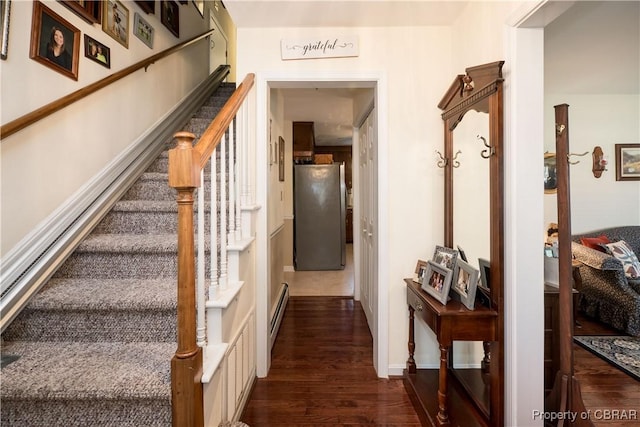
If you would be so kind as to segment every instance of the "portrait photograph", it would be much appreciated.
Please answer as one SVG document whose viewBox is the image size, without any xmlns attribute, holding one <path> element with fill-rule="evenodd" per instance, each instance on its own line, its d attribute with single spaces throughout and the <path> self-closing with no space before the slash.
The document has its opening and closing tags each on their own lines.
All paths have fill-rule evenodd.
<svg viewBox="0 0 640 427">
<path fill-rule="evenodd" d="M 414 276 L 412 280 L 417 283 L 422 283 L 426 270 L 427 266 L 427 262 L 422 260 L 418 260 L 417 263 L 414 273 Z"/>
<path fill-rule="evenodd" d="M 90 59 L 107 68 L 110 68 L 110 50 L 108 47 L 87 35 L 85 33 L 84 38 L 84 51 L 85 57 Z"/>
<path fill-rule="evenodd" d="M 625 181 L 640 180 L 640 144 L 615 144 L 616 166 L 616 181 Z"/>
<path fill-rule="evenodd" d="M 74 80 L 78 80 L 78 68 L 80 44 L 80 31 L 74 26 L 40 2 L 36 0 L 33 4 L 33 13 L 31 33 L 30 58 Z"/>
<path fill-rule="evenodd" d="M 103 2 L 104 6 L 104 11 L 102 21 L 102 25 L 103 31 L 109 35 L 125 47 L 128 48 L 129 40 L 129 11 L 119 0 L 106 0 Z"/>
</svg>

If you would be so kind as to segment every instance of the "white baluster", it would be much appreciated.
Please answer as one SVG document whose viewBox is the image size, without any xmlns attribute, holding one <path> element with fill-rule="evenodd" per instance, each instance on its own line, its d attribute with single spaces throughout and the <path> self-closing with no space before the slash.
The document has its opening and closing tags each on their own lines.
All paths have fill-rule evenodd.
<svg viewBox="0 0 640 427">
<path fill-rule="evenodd" d="M 229 173 L 229 225 L 228 238 L 229 242 L 234 241 L 235 237 L 235 207 L 236 190 L 235 185 L 235 150 L 233 126 L 233 119 L 228 129 L 229 138 L 228 139 L 229 165 L 228 167 Z"/>
<path fill-rule="evenodd" d="M 218 149 L 217 147 L 213 152 L 210 162 L 211 165 L 210 170 L 210 211 L 209 209 L 210 219 L 210 279 L 209 298 L 215 298 L 219 289 L 218 272 L 217 230 L 218 214 L 217 191 L 217 170 L 216 153 Z"/>
<path fill-rule="evenodd" d="M 220 228 L 220 244 L 221 248 L 220 255 L 220 289 L 226 289 L 227 285 L 227 267 L 228 263 L 227 256 L 227 186 L 226 172 L 227 170 L 226 153 L 226 139 L 223 134 L 220 146 L 220 156 L 221 160 L 220 171 L 220 217 L 221 221 Z"/>
<path fill-rule="evenodd" d="M 198 346 L 202 347 L 206 346 L 205 302 L 205 260 L 206 256 L 205 249 L 204 217 L 205 219 L 204 198 L 204 184 L 197 192 L 197 231 L 196 235 L 197 245 L 197 257 L 196 302 L 196 329 L 196 341 Z M 203 182 L 204 173 L 200 170 L 200 182 Z"/>
</svg>

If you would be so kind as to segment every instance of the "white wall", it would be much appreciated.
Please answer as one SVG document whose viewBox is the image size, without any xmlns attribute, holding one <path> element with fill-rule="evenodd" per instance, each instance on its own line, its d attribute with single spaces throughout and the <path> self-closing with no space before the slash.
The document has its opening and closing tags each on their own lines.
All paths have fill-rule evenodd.
<svg viewBox="0 0 640 427">
<path fill-rule="evenodd" d="M 572 233 L 576 234 L 619 225 L 640 225 L 640 181 L 616 181 L 615 158 L 615 144 L 626 143 L 640 143 L 640 97 L 636 94 L 623 95 L 617 94 L 597 94 L 587 95 L 546 93 L 545 98 L 545 150 L 555 153 L 554 120 L 554 105 L 565 103 L 569 105 L 569 140 L 571 153 L 589 153 L 583 157 L 573 157 L 572 161 L 580 162 L 570 167 Z M 600 146 L 610 162 L 600 178 L 595 178 L 592 172 L 592 153 L 595 146 Z M 545 194 L 545 227 L 551 222 L 557 222 L 557 201 L 556 194 Z"/>
<path fill-rule="evenodd" d="M 355 79 L 364 74 L 378 73 L 386 76 L 388 99 L 388 131 L 380 137 L 381 143 L 388 144 L 388 158 L 382 160 L 388 164 L 389 174 L 378 178 L 389 187 L 389 203 L 380 208 L 388 211 L 388 223 L 381 224 L 381 231 L 389 234 L 388 258 L 380 261 L 388 264 L 389 276 L 378 279 L 389 284 L 388 306 L 390 323 L 384 326 L 389 329 L 389 366 L 395 370 L 391 374 L 399 374 L 406 363 L 407 311 L 404 277 L 411 277 L 417 260 L 431 257 L 435 243 L 442 242 L 442 177 L 435 165 L 434 150 L 442 145 L 442 125 L 437 105 L 455 73 L 450 67 L 452 53 L 445 41 L 451 38 L 450 29 L 445 27 L 385 28 L 238 28 L 238 74 L 243 75 L 250 72 L 296 77 L 309 76 L 330 80 L 336 75 L 353 75 Z M 283 38 L 328 37 L 334 35 L 357 35 L 360 47 L 359 57 L 290 61 L 281 61 L 280 56 L 280 43 Z M 437 366 L 439 357 L 435 337 L 431 335 L 420 340 L 417 356 L 422 363 Z"/>
<path fill-rule="evenodd" d="M 15 134 L 2 139 L 1 152 L 2 179 L 1 212 L 2 241 L 1 250 L 3 256 L 77 192 L 173 107 L 208 74 L 208 44 L 204 41 L 150 66 L 148 71 L 140 70 L 126 78 Z M 160 22 L 160 11 L 158 6 L 155 15 L 145 15 L 133 1 L 122 2 L 129 10 L 130 29 L 128 49 L 103 32 L 100 26 L 87 24 L 59 2 L 47 1 L 43 3 L 86 34 L 111 48 L 111 70 L 84 57 L 84 41 L 80 45 L 79 77 L 77 82 L 29 58 L 32 2 L 14 1 L 11 5 L 11 22 L 7 60 L 0 63 L 2 88 L 1 106 L 3 124 L 165 49 L 180 42 Z M 181 41 L 206 31 L 208 24 L 191 3 L 180 7 L 180 21 Z M 132 33 L 134 12 L 141 13 L 155 29 L 154 48 L 150 49 Z"/>
</svg>

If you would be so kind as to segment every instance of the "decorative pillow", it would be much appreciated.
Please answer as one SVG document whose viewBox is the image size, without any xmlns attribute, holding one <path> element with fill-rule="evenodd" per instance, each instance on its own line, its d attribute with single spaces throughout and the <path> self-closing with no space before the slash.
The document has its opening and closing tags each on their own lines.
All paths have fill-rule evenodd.
<svg viewBox="0 0 640 427">
<path fill-rule="evenodd" d="M 611 243 L 609 239 L 604 234 L 597 237 L 587 238 L 581 238 L 580 240 L 582 245 L 589 247 L 589 248 L 597 250 L 601 252 L 606 252 L 605 248 L 601 245 L 605 245 Z"/>
<path fill-rule="evenodd" d="M 632 279 L 640 278 L 640 262 L 631 248 L 623 239 L 617 242 L 604 245 L 610 254 L 622 262 L 623 267 L 626 277 Z"/>
</svg>

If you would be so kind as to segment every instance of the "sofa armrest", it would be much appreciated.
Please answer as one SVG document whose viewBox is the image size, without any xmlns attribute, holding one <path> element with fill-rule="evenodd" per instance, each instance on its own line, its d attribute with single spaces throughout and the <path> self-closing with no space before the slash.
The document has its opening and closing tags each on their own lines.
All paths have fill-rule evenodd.
<svg viewBox="0 0 640 427">
<path fill-rule="evenodd" d="M 572 242 L 572 252 L 575 259 L 593 268 L 600 270 L 623 270 L 621 261 L 610 255 L 588 247 L 576 242 Z"/>
</svg>

